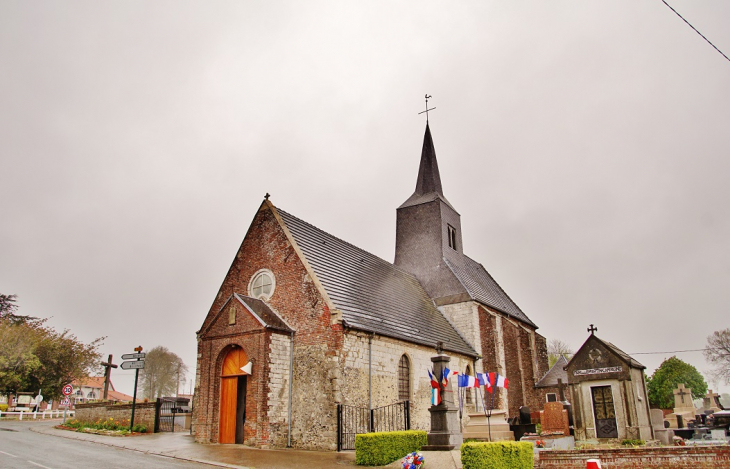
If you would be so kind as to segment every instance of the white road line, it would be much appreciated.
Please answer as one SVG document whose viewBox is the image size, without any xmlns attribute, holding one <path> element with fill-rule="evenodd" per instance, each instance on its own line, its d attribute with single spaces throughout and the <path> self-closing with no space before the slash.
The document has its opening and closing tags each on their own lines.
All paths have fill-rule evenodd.
<svg viewBox="0 0 730 469">
<path fill-rule="evenodd" d="M 11 457 L 17 458 L 19 456 L 16 456 L 6 452 L 0 451 L 1 454 L 4 454 Z"/>
<path fill-rule="evenodd" d="M 48 467 L 34 462 L 29 460 L 26 461 L 28 462 L 39 467 L 46 469 L 52 469 Z"/>
</svg>

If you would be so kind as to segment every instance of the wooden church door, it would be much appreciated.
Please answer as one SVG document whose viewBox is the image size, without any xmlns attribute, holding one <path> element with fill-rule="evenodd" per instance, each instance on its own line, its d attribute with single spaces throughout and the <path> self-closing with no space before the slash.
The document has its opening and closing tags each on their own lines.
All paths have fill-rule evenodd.
<svg viewBox="0 0 730 469">
<path fill-rule="evenodd" d="M 618 438 L 617 426 L 611 386 L 591 387 L 597 438 Z"/>
<path fill-rule="evenodd" d="M 219 444 L 242 444 L 244 439 L 243 431 L 245 420 L 246 389 L 247 377 L 241 369 L 248 361 L 246 354 L 242 348 L 234 348 L 228 352 L 223 362 L 221 378 L 221 389 L 219 429 Z"/>
</svg>

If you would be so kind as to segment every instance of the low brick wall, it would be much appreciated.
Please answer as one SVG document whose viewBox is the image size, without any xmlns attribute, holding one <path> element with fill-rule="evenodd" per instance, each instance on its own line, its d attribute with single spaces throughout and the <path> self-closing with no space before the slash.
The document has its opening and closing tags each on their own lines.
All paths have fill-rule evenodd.
<svg viewBox="0 0 730 469">
<path fill-rule="evenodd" d="M 593 449 L 564 451 L 558 450 L 541 452 L 539 462 L 536 460 L 535 468 L 546 469 L 585 469 L 587 459 L 600 459 L 602 469 L 633 468 L 681 469 L 730 468 L 730 446 L 712 446 L 692 447 L 656 447 Z"/>
<path fill-rule="evenodd" d="M 132 404 L 88 403 L 90 404 L 77 404 L 75 407 L 75 418 L 80 421 L 93 422 L 99 420 L 113 418 L 117 420 L 131 419 Z M 150 433 L 154 431 L 156 405 L 155 401 L 146 403 L 136 403 L 134 424 L 144 424 Z"/>
</svg>

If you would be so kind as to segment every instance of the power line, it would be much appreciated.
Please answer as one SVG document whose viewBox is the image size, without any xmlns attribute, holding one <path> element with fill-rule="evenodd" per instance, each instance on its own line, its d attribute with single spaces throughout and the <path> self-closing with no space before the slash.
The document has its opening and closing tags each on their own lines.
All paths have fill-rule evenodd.
<svg viewBox="0 0 730 469">
<path fill-rule="evenodd" d="M 701 33 L 681 15 L 672 7 L 664 0 L 661 1 L 669 8 L 697 33 L 708 43 L 716 50 L 726 59 L 730 62 L 730 58 L 726 55 L 719 49 Z"/>
<path fill-rule="evenodd" d="M 676 353 L 693 352 L 709 350 L 706 348 L 702 348 L 704 349 L 700 349 L 680 350 L 676 351 L 654 352 L 638 352 L 629 354 L 629 355 L 650 354 L 661 354 Z"/>
</svg>

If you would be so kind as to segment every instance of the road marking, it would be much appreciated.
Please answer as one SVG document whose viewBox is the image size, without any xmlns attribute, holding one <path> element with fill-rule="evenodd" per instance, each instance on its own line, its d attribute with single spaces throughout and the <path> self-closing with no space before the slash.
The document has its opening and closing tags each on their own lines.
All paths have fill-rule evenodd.
<svg viewBox="0 0 730 469">
<path fill-rule="evenodd" d="M 4 454 L 11 457 L 17 458 L 19 456 L 16 456 L 6 452 L 0 451 L 0 453 Z"/>
<path fill-rule="evenodd" d="M 28 462 L 39 467 L 46 469 L 52 469 L 48 467 L 34 462 L 29 460 L 26 461 Z"/>
</svg>

